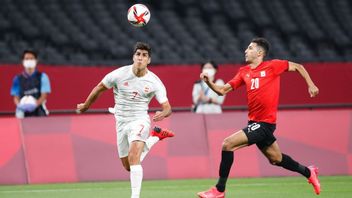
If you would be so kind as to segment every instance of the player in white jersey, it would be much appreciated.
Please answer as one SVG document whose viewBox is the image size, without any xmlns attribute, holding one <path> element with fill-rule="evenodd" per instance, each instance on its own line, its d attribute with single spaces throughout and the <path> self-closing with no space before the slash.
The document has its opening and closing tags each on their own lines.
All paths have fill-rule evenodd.
<svg viewBox="0 0 352 198">
<path fill-rule="evenodd" d="M 150 121 L 148 112 L 148 104 L 155 95 L 157 100 L 161 105 L 162 111 L 157 111 L 153 117 L 153 121 L 160 121 L 167 117 L 171 114 L 171 106 L 168 101 L 165 87 L 159 78 L 153 73 L 146 68 L 151 61 L 151 49 L 149 45 L 145 43 L 137 42 L 134 49 L 133 64 L 121 67 L 107 74 L 103 79 L 90 93 L 85 102 L 77 105 L 77 112 L 81 113 L 87 111 L 92 103 L 99 97 L 101 93 L 113 87 L 115 103 L 115 113 L 117 136 L 117 141 L 119 156 L 125 169 L 130 172 L 131 187 L 132 193 L 131 198 L 138 198 L 140 195 L 141 185 L 143 177 L 143 171 L 141 162 L 152 146 L 158 141 L 168 137 L 172 137 L 175 135 L 170 131 L 156 127 L 149 137 Z"/>
</svg>

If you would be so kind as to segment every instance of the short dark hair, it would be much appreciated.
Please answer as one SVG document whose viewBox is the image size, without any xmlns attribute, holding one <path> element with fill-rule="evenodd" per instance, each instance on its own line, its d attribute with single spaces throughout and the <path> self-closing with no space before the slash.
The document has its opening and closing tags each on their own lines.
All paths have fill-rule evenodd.
<svg viewBox="0 0 352 198">
<path fill-rule="evenodd" d="M 270 47 L 270 43 L 264 38 L 259 37 L 257 38 L 252 39 L 252 41 L 250 42 L 255 43 L 259 46 L 264 49 L 265 53 L 264 57 L 269 53 Z"/>
<path fill-rule="evenodd" d="M 143 50 L 149 51 L 148 52 L 149 57 L 151 57 L 151 46 L 150 48 L 149 44 L 142 42 L 137 42 L 134 47 L 134 52 L 135 54 L 138 49 Z"/>
<path fill-rule="evenodd" d="M 205 64 L 209 63 L 217 70 L 218 70 L 218 66 L 213 60 L 209 60 L 201 64 L 201 69 L 204 69 L 202 68 L 206 65 Z"/>
<path fill-rule="evenodd" d="M 28 53 L 32 54 L 35 58 L 36 60 L 38 58 L 38 54 L 35 50 L 31 49 L 27 49 L 25 50 L 24 50 L 22 54 L 21 59 L 24 59 L 26 53 L 27 54 Z"/>
</svg>

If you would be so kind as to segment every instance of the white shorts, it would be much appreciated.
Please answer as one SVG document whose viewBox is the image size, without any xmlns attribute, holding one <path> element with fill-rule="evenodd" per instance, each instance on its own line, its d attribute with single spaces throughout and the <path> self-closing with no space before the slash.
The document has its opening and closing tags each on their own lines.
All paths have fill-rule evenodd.
<svg viewBox="0 0 352 198">
<path fill-rule="evenodd" d="M 116 121 L 117 141 L 117 145 L 119 156 L 120 158 L 127 157 L 129 152 L 129 145 L 134 141 L 141 141 L 145 142 L 149 136 L 150 122 L 149 116 L 147 119 L 141 118 L 137 118 L 136 120 L 128 122 Z M 146 146 L 145 149 L 147 149 Z"/>
</svg>

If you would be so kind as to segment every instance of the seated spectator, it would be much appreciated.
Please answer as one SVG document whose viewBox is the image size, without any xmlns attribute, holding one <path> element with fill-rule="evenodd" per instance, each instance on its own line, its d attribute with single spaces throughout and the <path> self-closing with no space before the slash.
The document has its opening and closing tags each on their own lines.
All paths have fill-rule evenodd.
<svg viewBox="0 0 352 198">
<path fill-rule="evenodd" d="M 205 81 L 196 81 L 193 87 L 192 95 L 193 97 L 193 106 L 192 110 L 197 113 L 203 113 L 207 114 L 214 113 L 222 113 L 222 110 L 221 105 L 223 104 L 224 100 L 224 96 L 219 96 L 207 86 L 208 85 L 203 82 Z M 215 75 L 218 69 L 218 65 L 214 62 L 213 61 L 209 61 L 201 65 L 202 72 L 204 72 L 208 73 L 210 79 L 214 82 L 215 78 Z M 224 85 L 224 81 L 220 79 L 216 79 L 215 84 L 220 85 Z"/>
<path fill-rule="evenodd" d="M 32 116 L 47 116 L 49 113 L 45 105 L 47 96 L 51 91 L 50 82 L 48 76 L 43 72 L 39 72 L 36 68 L 38 61 L 37 57 L 37 53 L 31 50 L 25 50 L 22 55 L 22 64 L 24 68 L 23 72 L 15 76 L 13 82 L 11 89 L 11 95 L 13 96 L 14 102 L 16 106 L 16 118 L 22 118 Z"/>
</svg>

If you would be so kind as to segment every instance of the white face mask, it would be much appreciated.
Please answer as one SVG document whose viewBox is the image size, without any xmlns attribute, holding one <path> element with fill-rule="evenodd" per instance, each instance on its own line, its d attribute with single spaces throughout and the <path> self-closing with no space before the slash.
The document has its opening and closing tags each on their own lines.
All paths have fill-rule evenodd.
<svg viewBox="0 0 352 198">
<path fill-rule="evenodd" d="M 205 68 L 201 71 L 204 73 L 207 73 L 209 77 L 214 77 L 216 71 L 214 70 L 216 69 L 209 68 Z"/>
<path fill-rule="evenodd" d="M 32 69 L 36 67 L 37 63 L 38 62 L 34 59 L 30 59 L 28 60 L 24 60 L 23 62 L 23 66 L 28 69 Z"/>
</svg>

